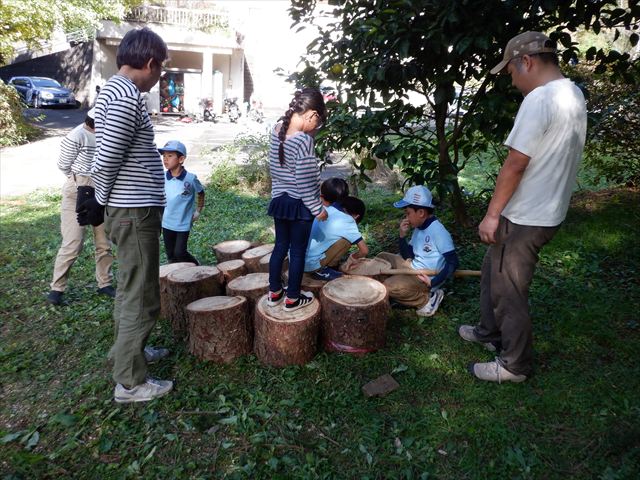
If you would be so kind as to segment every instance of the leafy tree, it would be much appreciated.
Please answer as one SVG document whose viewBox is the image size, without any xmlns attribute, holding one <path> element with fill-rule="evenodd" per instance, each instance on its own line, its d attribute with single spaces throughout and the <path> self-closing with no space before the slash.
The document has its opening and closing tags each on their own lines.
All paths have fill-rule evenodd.
<svg viewBox="0 0 640 480">
<path fill-rule="evenodd" d="M 0 24 L 3 30 L 0 39 L 0 65 L 4 65 L 11 57 L 17 43 L 22 42 L 29 46 L 36 46 L 39 42 L 49 40 L 57 29 L 61 29 L 66 32 L 84 29 L 95 28 L 101 19 L 120 20 L 129 9 L 142 3 L 142 0 L 3 0 L 0 4 Z"/>
<path fill-rule="evenodd" d="M 468 223 L 462 192 L 458 183 L 458 173 L 476 152 L 485 152 L 490 143 L 502 141 L 511 126 L 519 101 L 507 76 L 488 76 L 488 71 L 501 60 L 502 50 L 510 38 L 526 30 L 544 31 L 560 44 L 563 62 L 576 61 L 579 46 L 571 34 L 581 29 L 596 33 L 613 30 L 626 32 L 631 45 L 637 45 L 640 11 L 637 0 L 629 0 L 622 9 L 615 0 L 579 0 L 572 2 L 545 0 L 351 0 L 336 2 L 335 21 L 318 31 L 318 37 L 309 45 L 304 69 L 294 76 L 297 81 L 308 83 L 327 78 L 337 82 L 344 101 L 334 103 L 328 130 L 319 134 L 318 143 L 325 148 L 354 150 L 364 159 L 359 166 L 363 172 L 379 159 L 400 167 L 412 182 L 436 185 L 441 197 L 450 196 L 459 223 Z M 608 69 L 613 76 L 630 81 L 637 79 L 637 61 L 630 70 L 630 53 L 593 46 L 586 55 L 597 63 L 599 71 Z M 290 13 L 295 23 L 311 23 L 316 1 L 310 0 L 293 0 Z M 409 101 L 409 96 L 422 102 Z"/>
</svg>

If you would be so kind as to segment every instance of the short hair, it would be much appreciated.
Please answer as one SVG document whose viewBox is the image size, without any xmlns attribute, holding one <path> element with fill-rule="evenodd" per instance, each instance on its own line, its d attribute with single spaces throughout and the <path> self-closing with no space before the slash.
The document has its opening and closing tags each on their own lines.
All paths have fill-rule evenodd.
<svg viewBox="0 0 640 480">
<path fill-rule="evenodd" d="M 347 196 L 342 202 L 342 206 L 345 212 L 351 215 L 358 215 L 358 218 L 356 219 L 356 223 L 360 223 L 364 217 L 366 210 L 364 202 L 356 197 L 351 196 Z"/>
<path fill-rule="evenodd" d="M 159 35 L 145 26 L 144 28 L 131 30 L 126 34 L 118 46 L 116 58 L 117 67 L 120 68 L 124 65 L 137 69 L 142 69 L 147 62 L 151 59 L 156 61 L 160 66 L 168 57 L 168 48 L 165 42 Z"/>
<path fill-rule="evenodd" d="M 95 129 L 95 124 L 94 119 L 87 115 L 84 120 L 84 124 L 88 126 L 89 128 L 94 129 Z"/>
<path fill-rule="evenodd" d="M 411 204 L 404 208 L 411 208 L 417 211 L 418 210 L 426 210 L 430 215 L 434 213 L 434 208 L 430 207 L 421 206 L 419 205 Z"/>
<path fill-rule="evenodd" d="M 344 179 L 333 177 L 322 182 L 320 189 L 321 194 L 325 200 L 331 203 L 338 202 L 342 202 L 349 194 L 349 188 L 347 183 Z"/>
</svg>

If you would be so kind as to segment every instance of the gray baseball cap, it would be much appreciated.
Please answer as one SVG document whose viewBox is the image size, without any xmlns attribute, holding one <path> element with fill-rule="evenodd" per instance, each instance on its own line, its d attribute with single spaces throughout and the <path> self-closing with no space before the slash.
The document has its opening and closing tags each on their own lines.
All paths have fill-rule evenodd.
<svg viewBox="0 0 640 480">
<path fill-rule="evenodd" d="M 492 74 L 497 74 L 503 71 L 511 60 L 526 55 L 531 55 L 539 53 L 556 53 L 557 51 L 555 44 L 550 38 L 541 32 L 527 31 L 512 38 L 508 43 L 504 51 L 503 60 L 494 67 L 490 72 Z"/>
</svg>

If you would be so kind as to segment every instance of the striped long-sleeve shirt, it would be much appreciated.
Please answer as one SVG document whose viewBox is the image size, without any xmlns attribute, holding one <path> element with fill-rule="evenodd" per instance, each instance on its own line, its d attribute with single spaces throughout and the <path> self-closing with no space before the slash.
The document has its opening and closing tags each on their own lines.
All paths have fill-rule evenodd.
<svg viewBox="0 0 640 480">
<path fill-rule="evenodd" d="M 96 146 L 95 134 L 86 128 L 84 123 L 76 127 L 64 137 L 61 143 L 60 150 L 60 154 L 57 165 L 64 174 L 68 176 L 72 173 L 77 175 L 90 176 L 91 168 Z"/>
<path fill-rule="evenodd" d="M 101 90 L 95 106 L 96 151 L 91 172 L 96 188 L 96 198 L 100 204 L 124 208 L 158 206 L 165 206 L 164 171 L 162 162 L 154 140 L 154 130 L 146 109 L 145 103 L 139 90 L 131 80 L 120 75 L 113 75 Z"/>
<path fill-rule="evenodd" d="M 280 126 L 276 126 L 272 132 L 270 149 L 269 153 L 270 169 L 272 180 L 272 199 L 287 193 L 291 198 L 300 199 L 315 217 L 321 212 L 322 206 L 320 200 L 320 173 L 314 151 L 314 139 L 306 133 L 300 132 L 295 134 L 285 140 L 284 145 L 285 162 L 281 167 L 278 154 L 280 142 L 275 130 Z"/>
</svg>

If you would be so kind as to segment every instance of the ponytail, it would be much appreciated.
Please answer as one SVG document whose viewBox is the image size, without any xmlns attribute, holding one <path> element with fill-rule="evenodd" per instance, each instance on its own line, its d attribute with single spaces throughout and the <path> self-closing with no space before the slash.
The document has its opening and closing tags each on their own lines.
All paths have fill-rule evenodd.
<svg viewBox="0 0 640 480">
<path fill-rule="evenodd" d="M 284 149 L 284 143 L 286 138 L 286 134 L 293 114 L 296 113 L 302 114 L 308 110 L 313 110 L 317 112 L 323 122 L 326 122 L 326 108 L 323 96 L 318 88 L 305 88 L 295 92 L 294 97 L 290 103 L 289 108 L 279 120 L 282 122 L 278 136 L 279 140 L 279 156 L 280 166 L 284 165 L 285 160 Z"/>
</svg>

